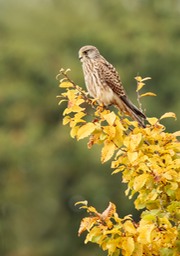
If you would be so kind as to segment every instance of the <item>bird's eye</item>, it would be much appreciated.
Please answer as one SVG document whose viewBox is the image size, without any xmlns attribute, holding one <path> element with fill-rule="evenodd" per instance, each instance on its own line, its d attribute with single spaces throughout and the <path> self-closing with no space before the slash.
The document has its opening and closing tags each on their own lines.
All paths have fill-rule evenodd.
<svg viewBox="0 0 180 256">
<path fill-rule="evenodd" d="M 87 55 L 87 51 L 84 51 L 84 54 Z"/>
</svg>

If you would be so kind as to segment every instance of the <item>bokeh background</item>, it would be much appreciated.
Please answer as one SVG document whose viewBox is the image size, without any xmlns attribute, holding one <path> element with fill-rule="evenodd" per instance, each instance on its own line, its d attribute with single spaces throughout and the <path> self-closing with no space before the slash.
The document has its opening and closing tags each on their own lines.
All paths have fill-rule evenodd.
<svg viewBox="0 0 180 256">
<path fill-rule="evenodd" d="M 160 117 L 163 113 L 171 111 L 177 113 L 178 121 L 170 119 L 166 121 L 167 131 L 171 132 L 179 130 L 180 120 L 180 84 L 180 0 L 83 0 L 0 0 L 0 102 L 1 106 L 0 117 L 0 256 L 49 256 L 74 255 L 78 256 L 107 255 L 93 244 L 83 245 L 84 234 L 78 239 L 77 234 L 80 221 L 85 215 L 84 211 L 80 211 L 73 205 L 77 201 L 86 199 L 100 211 L 106 208 L 109 201 L 116 202 L 120 216 L 127 214 L 133 214 L 133 218 L 138 219 L 139 213 L 133 209 L 133 201 L 125 199 L 124 194 L 125 185 L 122 185 L 120 175 L 111 176 L 110 163 L 100 165 L 100 150 L 97 146 L 90 151 L 86 147 L 86 141 L 76 142 L 69 137 L 69 127 L 63 127 L 61 122 L 64 105 L 58 106 L 56 96 L 61 93 L 55 78 L 60 68 L 71 68 L 70 76 L 78 84 L 84 86 L 82 71 L 77 54 L 80 47 L 87 44 L 97 45 L 101 52 L 120 72 L 123 83 L 130 98 L 136 103 L 135 89 L 136 85 L 134 77 L 138 74 L 144 77 L 151 76 L 152 80 L 148 81 L 144 91 L 154 91 L 159 96 L 146 98 L 142 102 L 148 116 L 155 116 Z"/>
</svg>

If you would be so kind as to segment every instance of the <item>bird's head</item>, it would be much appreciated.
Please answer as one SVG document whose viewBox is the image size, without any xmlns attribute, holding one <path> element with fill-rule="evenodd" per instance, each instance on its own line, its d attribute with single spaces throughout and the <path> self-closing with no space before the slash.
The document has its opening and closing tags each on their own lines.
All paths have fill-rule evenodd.
<svg viewBox="0 0 180 256">
<path fill-rule="evenodd" d="M 84 61 L 82 60 L 89 59 L 94 59 L 100 56 L 99 50 L 96 47 L 89 45 L 85 46 L 84 45 L 81 49 L 80 47 L 79 54 L 79 58 L 82 63 Z"/>
</svg>

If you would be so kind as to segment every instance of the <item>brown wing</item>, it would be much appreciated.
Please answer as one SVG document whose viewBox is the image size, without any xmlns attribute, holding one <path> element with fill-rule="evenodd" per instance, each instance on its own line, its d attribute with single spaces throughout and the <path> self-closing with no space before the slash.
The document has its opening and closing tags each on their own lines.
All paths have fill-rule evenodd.
<svg viewBox="0 0 180 256">
<path fill-rule="evenodd" d="M 145 119 L 146 117 L 127 97 L 121 81 L 118 73 L 114 67 L 113 66 L 113 65 L 108 62 L 101 56 L 101 61 L 99 64 L 99 66 L 102 83 L 104 83 L 110 87 L 119 97 L 129 109 L 130 109 L 137 115 Z"/>
<path fill-rule="evenodd" d="M 101 61 L 99 63 L 100 74 L 102 82 L 107 84 L 116 94 L 120 97 L 125 95 L 125 91 L 122 84 L 119 76 L 117 71 L 116 70 L 113 66 L 113 65 L 108 62 L 101 56 Z"/>
</svg>

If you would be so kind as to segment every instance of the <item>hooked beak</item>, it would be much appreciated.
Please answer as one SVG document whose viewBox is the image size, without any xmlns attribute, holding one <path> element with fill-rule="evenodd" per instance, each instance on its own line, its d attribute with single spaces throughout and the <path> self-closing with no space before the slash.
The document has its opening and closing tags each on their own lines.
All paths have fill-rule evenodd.
<svg viewBox="0 0 180 256">
<path fill-rule="evenodd" d="M 82 63 L 83 56 L 82 52 L 79 52 L 79 59 Z"/>
</svg>

